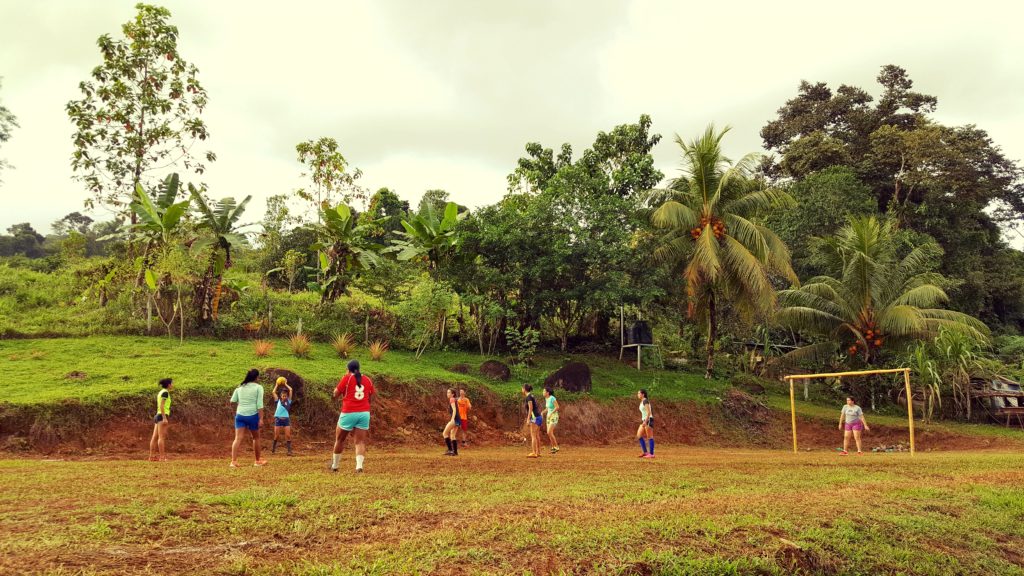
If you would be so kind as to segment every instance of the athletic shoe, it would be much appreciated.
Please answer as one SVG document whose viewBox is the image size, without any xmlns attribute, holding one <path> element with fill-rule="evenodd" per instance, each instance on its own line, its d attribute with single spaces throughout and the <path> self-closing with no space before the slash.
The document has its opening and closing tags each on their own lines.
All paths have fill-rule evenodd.
<svg viewBox="0 0 1024 576">
<path fill-rule="evenodd" d="M 553 448 L 553 452 L 556 453 L 561 449 L 557 446 Z"/>
<path fill-rule="evenodd" d="M 156 457 L 152 457 L 152 456 L 148 458 L 148 461 L 153 462 L 159 461 L 160 460 Z"/>
<path fill-rule="evenodd" d="M 231 468 L 237 468 L 239 467 L 237 463 L 237 462 L 232 461 L 229 466 Z"/>
<path fill-rule="evenodd" d="M 857 451 L 856 455 L 858 456 L 862 456 L 863 454 L 863 452 L 861 451 Z"/>
<path fill-rule="evenodd" d="M 655 455 L 653 454 L 646 454 L 642 457 L 647 458 L 655 458 Z"/>
<path fill-rule="evenodd" d="M 450 450 L 448 450 L 442 455 L 449 456 L 453 455 L 453 452 Z"/>
<path fill-rule="evenodd" d="M 338 468 L 334 468 L 329 466 L 329 468 L 328 469 L 330 473 L 338 473 Z"/>
<path fill-rule="evenodd" d="M 849 454 L 848 451 L 844 450 L 842 451 L 840 451 L 839 454 L 841 456 L 846 456 Z"/>
<path fill-rule="evenodd" d="M 638 456 L 640 458 L 644 458 L 648 457 L 648 453 L 646 452 L 645 452 Z"/>
<path fill-rule="evenodd" d="M 363 468 L 356 468 L 355 471 L 357 473 L 363 473 Z"/>
<path fill-rule="evenodd" d="M 527 456 L 527 458 L 539 458 L 539 455 L 535 453 L 529 453 Z"/>
<path fill-rule="evenodd" d="M 265 460 L 259 460 L 254 462 L 253 466 L 256 467 L 261 467 L 267 465 L 268 462 Z"/>
</svg>

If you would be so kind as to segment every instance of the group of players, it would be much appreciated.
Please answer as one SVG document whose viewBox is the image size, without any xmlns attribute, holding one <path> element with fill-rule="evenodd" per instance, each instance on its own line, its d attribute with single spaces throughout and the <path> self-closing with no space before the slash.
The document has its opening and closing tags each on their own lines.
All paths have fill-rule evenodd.
<svg viewBox="0 0 1024 576">
<path fill-rule="evenodd" d="M 341 399 L 341 409 L 336 428 L 330 471 L 337 472 L 344 446 L 349 435 L 353 437 L 356 473 L 363 471 L 370 420 L 371 399 L 376 393 L 372 379 L 361 374 L 359 360 L 351 360 L 347 366 L 348 371 L 334 389 L 333 399 Z M 250 369 L 240 384 L 233 390 L 230 402 L 236 405 L 234 420 L 235 436 L 231 449 L 231 468 L 239 467 L 237 456 L 247 431 L 251 437 L 255 459 L 254 466 L 264 466 L 268 462 L 261 457 L 260 430 L 263 418 L 264 388 L 257 381 L 259 370 Z M 532 385 L 526 384 L 521 388 L 527 415 L 525 423 L 530 432 L 528 458 L 539 458 L 541 450 L 541 429 L 545 427 L 551 455 L 557 454 L 560 450 L 556 435 L 561 407 L 551 387 L 543 388 L 544 402 L 543 408 L 534 396 Z M 446 392 L 448 403 L 448 420 L 442 434 L 447 449 L 444 456 L 459 456 L 459 436 L 464 438 L 468 431 L 468 415 L 472 405 L 465 391 L 449 388 Z M 170 423 L 172 379 L 160 379 L 149 457 L 150 461 L 166 461 L 165 448 Z M 272 392 L 275 406 L 272 452 L 276 452 L 280 437 L 284 437 L 288 456 L 293 455 L 290 420 L 293 392 L 286 379 L 282 377 L 277 379 Z M 654 419 L 648 392 L 642 389 L 636 394 L 640 402 L 641 422 L 637 432 L 643 458 L 654 458 Z"/>
</svg>

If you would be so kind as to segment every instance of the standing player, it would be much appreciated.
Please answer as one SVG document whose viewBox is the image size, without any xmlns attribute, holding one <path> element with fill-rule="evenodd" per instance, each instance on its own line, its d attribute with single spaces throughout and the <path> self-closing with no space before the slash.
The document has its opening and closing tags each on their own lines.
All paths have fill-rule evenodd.
<svg viewBox="0 0 1024 576">
<path fill-rule="evenodd" d="M 276 453 L 276 448 L 279 441 L 279 435 L 283 431 L 285 437 L 288 457 L 293 455 L 291 438 L 290 415 L 290 410 L 292 403 L 292 390 L 285 377 L 278 377 L 273 390 L 273 395 L 276 399 L 276 407 L 274 417 L 274 435 L 272 447 L 272 453 Z"/>
<path fill-rule="evenodd" d="M 543 413 L 546 417 L 546 431 L 551 446 L 550 450 L 551 454 L 556 454 L 559 450 L 558 443 L 555 434 L 555 430 L 558 424 L 560 407 L 551 387 L 545 387 L 544 394 L 546 401 L 546 406 Z"/>
<path fill-rule="evenodd" d="M 461 421 L 461 431 L 458 436 L 462 439 L 463 447 L 468 443 L 468 416 L 469 412 L 472 408 L 472 405 L 467 395 L 466 390 L 463 388 L 459 390 L 458 408 Z"/>
<path fill-rule="evenodd" d="M 461 425 L 461 421 L 455 392 L 453 388 L 448 388 L 446 392 L 448 403 L 448 412 L 449 420 L 446 424 L 443 433 L 443 437 L 448 449 L 444 455 L 447 456 L 458 456 L 458 446 L 457 433 Z"/>
<path fill-rule="evenodd" d="M 637 431 L 637 438 L 643 451 L 640 457 L 645 458 L 654 458 L 655 443 L 654 438 L 654 424 L 652 407 L 648 396 L 648 392 L 644 389 L 640 389 L 637 394 L 640 404 L 639 409 L 641 413 L 641 423 Z"/>
<path fill-rule="evenodd" d="M 370 410 L 371 398 L 375 393 L 373 382 L 369 377 L 361 374 L 359 361 L 353 359 L 347 364 L 348 372 L 338 384 L 333 394 L 333 399 L 342 398 L 341 411 L 336 429 L 336 436 L 330 471 L 337 472 L 344 443 L 349 433 L 353 433 L 355 448 L 356 473 L 362 473 L 370 422 Z"/>
<path fill-rule="evenodd" d="M 149 461 L 166 461 L 165 452 L 165 447 L 166 437 L 169 426 L 169 416 L 171 404 L 170 390 L 173 388 L 173 381 L 169 378 L 164 378 L 159 381 L 160 389 L 157 395 L 157 410 L 154 420 L 154 427 L 150 445 L 150 452 Z"/>
<path fill-rule="evenodd" d="M 858 456 L 863 456 L 861 438 L 861 434 L 863 430 L 870 431 L 863 414 L 863 410 L 857 405 L 852 397 L 846 397 L 846 403 L 841 410 L 839 422 L 839 429 L 844 430 L 843 449 L 840 455 L 844 456 L 848 454 L 848 447 L 851 434 L 854 436 Z"/>
<path fill-rule="evenodd" d="M 540 457 L 540 428 L 543 423 L 543 419 L 536 399 L 532 394 L 532 386 L 525 383 L 522 387 L 522 393 L 525 399 L 524 403 L 527 410 L 527 417 L 526 422 L 530 432 L 531 451 L 527 457 L 530 458 L 536 458 Z"/>
<path fill-rule="evenodd" d="M 255 458 L 254 466 L 264 466 L 267 462 L 261 458 L 260 433 L 259 431 L 263 420 L 264 390 L 262 386 L 256 382 L 260 372 L 255 369 L 250 369 L 241 383 L 234 391 L 231 397 L 231 402 L 237 404 L 236 412 L 234 420 L 235 430 L 235 438 L 232 444 L 230 467 L 237 468 L 237 453 L 244 435 L 244 430 L 248 430 L 252 439 Z"/>
</svg>

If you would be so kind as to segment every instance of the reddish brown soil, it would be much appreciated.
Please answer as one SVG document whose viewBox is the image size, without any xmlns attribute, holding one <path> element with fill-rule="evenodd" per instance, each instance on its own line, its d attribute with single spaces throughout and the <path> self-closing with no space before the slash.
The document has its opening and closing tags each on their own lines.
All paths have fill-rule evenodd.
<svg viewBox="0 0 1024 576">
<path fill-rule="evenodd" d="M 728 407 L 692 402 L 660 402 L 656 408 L 656 438 L 661 443 L 713 447 L 751 447 L 789 449 L 792 444 L 789 415 L 763 407 L 741 392 Z M 66 412 L 53 422 L 34 418 L 5 418 L 0 429 L 0 446 L 21 453 L 110 456 L 147 451 L 153 427 L 152 421 L 139 410 L 117 413 L 95 422 L 69 422 Z M 382 394 L 373 407 L 371 438 L 376 445 L 442 445 L 441 432 L 447 419 L 446 385 L 437 382 L 428 393 L 380 380 Z M 634 442 L 639 417 L 633 402 L 625 401 L 609 404 L 586 400 L 563 403 L 561 420 L 557 433 L 562 441 L 576 445 L 628 445 Z M 176 402 L 170 430 L 169 451 L 173 454 L 198 456 L 221 455 L 234 438 L 232 407 L 188 397 Z M 495 394 L 477 392 L 470 417 L 468 438 L 471 446 L 523 444 L 527 433 L 519 403 L 503 403 Z M 292 420 L 294 445 L 299 453 L 325 450 L 333 441 L 337 410 L 330 403 L 310 398 L 296 406 Z M 1009 438 L 951 433 L 946 429 L 922 426 L 917 431 L 917 450 L 1019 449 L 1023 443 Z M 800 450 L 832 450 L 842 445 L 842 435 L 831 421 L 800 417 L 798 423 Z M 876 425 L 864 435 L 865 449 L 908 442 L 905 428 Z M 261 431 L 264 444 L 269 445 L 274 429 L 268 426 Z"/>
</svg>

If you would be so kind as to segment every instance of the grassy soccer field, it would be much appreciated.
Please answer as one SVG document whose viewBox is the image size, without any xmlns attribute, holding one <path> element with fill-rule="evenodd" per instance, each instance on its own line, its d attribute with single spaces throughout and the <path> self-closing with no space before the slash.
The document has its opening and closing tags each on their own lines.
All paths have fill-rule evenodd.
<svg viewBox="0 0 1024 576">
<path fill-rule="evenodd" d="M 370 448 L 365 475 L 352 474 L 349 451 L 341 474 L 325 472 L 326 454 L 273 459 L 267 468 L 228 469 L 226 460 L 177 460 L 173 462 L 0 460 L 0 567 L 3 573 L 95 574 L 472 574 L 476 573 L 743 574 L 833 573 L 838 574 L 1024 574 L 1024 456 L 994 453 L 894 454 L 843 458 L 828 453 L 790 455 L 784 452 L 708 450 L 663 446 L 657 460 L 639 461 L 628 448 L 567 448 L 560 454 L 531 461 L 515 448 L 466 449 L 458 459 L 440 457 L 441 448 L 391 451 Z"/>
</svg>

